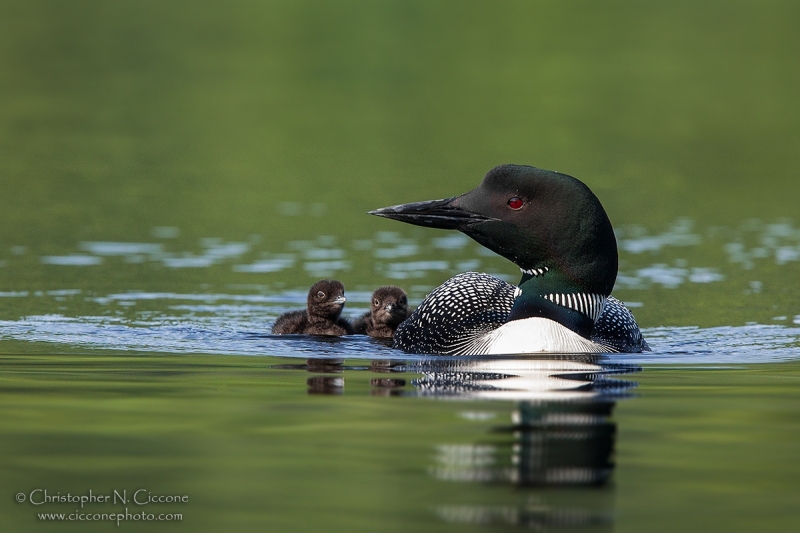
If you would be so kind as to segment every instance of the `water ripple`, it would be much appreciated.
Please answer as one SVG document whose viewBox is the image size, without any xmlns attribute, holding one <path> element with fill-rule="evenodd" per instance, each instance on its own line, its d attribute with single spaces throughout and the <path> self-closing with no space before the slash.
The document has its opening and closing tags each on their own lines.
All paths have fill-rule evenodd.
<svg viewBox="0 0 800 533">
<path fill-rule="evenodd" d="M 0 321 L 0 338 L 52 344 L 58 346 L 105 350 L 165 353 L 188 353 L 259 355 L 294 357 L 387 358 L 409 357 L 379 341 L 360 335 L 341 337 L 317 337 L 301 335 L 275 336 L 268 334 L 269 326 L 277 315 L 276 308 L 268 306 L 225 306 L 175 306 L 175 310 L 212 313 L 208 316 L 174 316 L 154 315 L 146 319 L 132 321 L 120 317 L 100 316 L 69 317 L 57 314 L 30 316 L 14 321 Z M 708 328 L 686 327 L 645 329 L 644 333 L 654 351 L 642 354 L 611 354 L 604 356 L 608 362 L 644 365 L 671 364 L 727 364 L 770 363 L 800 359 L 800 327 L 776 325 L 754 325 Z M 263 302 L 275 302 L 274 297 L 261 297 Z M 800 323 L 799 315 L 794 323 Z"/>
</svg>

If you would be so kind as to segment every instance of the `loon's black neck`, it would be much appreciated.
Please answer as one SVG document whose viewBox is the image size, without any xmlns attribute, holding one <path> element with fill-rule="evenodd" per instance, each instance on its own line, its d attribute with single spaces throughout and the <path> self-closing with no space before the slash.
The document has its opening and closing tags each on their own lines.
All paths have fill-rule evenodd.
<svg viewBox="0 0 800 533">
<path fill-rule="evenodd" d="M 592 304 L 600 299 L 581 291 L 556 270 L 545 267 L 540 267 L 523 273 L 519 286 L 521 293 L 516 299 L 508 319 L 509 321 L 535 317 L 546 318 L 557 322 L 584 337 L 589 338 L 594 325 L 594 318 L 590 316 Z M 585 313 L 573 308 L 566 302 L 577 302 L 580 297 Z"/>
<path fill-rule="evenodd" d="M 562 306 L 550 301 L 539 295 L 528 295 L 522 294 L 515 302 L 508 319 L 509 321 L 536 317 L 546 318 L 557 322 L 585 338 L 590 338 L 594 325 L 594 321 L 586 315 L 578 311 Z"/>
</svg>

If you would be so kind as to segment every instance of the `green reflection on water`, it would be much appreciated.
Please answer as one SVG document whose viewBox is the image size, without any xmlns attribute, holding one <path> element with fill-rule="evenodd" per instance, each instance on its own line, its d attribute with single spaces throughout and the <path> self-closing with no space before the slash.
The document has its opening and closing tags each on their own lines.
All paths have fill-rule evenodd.
<svg viewBox="0 0 800 533">
<path fill-rule="evenodd" d="M 309 394 L 308 378 L 321 374 L 286 367 L 288 359 L 221 356 L 3 357 L 0 399 L 4 415 L 0 430 L 0 470 L 7 495 L 39 489 L 84 494 L 147 488 L 154 493 L 190 495 L 188 505 L 163 505 L 159 510 L 184 513 L 183 521 L 200 531 L 216 531 L 225 526 L 245 531 L 274 527 L 292 531 L 461 530 L 474 519 L 501 525 L 524 510 L 530 516 L 574 516 L 579 512 L 609 517 L 617 531 L 748 530 L 780 531 L 796 527 L 797 463 L 794 459 L 800 423 L 795 406 L 800 369 L 798 363 L 737 367 L 653 367 L 638 375 L 637 397 L 620 400 L 612 416 L 617 426 L 616 465 L 611 485 L 598 489 L 513 488 L 502 483 L 454 482 L 434 477 L 437 451 L 442 446 L 501 444 L 503 436 L 492 429 L 510 423 L 511 402 L 445 401 L 424 398 L 375 396 L 375 380 L 388 374 L 352 369 L 326 374 L 344 380 L 342 395 Z M 55 526 L 36 523 L 36 507 L 4 499 L 0 506 L 4 521 L 16 531 L 40 531 Z M 72 511 L 74 505 L 54 504 L 39 507 L 49 512 Z M 124 525 L 135 531 L 169 526 L 155 523 Z M 111 505 L 92 505 L 92 512 L 115 512 Z M 391 378 L 411 380 L 414 374 L 391 374 Z M 85 522 L 67 530 L 86 530 Z"/>
</svg>

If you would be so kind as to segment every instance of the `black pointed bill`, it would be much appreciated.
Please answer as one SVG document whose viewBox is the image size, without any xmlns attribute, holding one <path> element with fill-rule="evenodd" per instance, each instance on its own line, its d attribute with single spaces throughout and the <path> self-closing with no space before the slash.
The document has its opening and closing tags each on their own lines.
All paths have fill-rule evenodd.
<svg viewBox="0 0 800 533">
<path fill-rule="evenodd" d="M 411 203 L 386 207 L 370 211 L 369 214 L 392 219 L 411 224 L 442 229 L 452 229 L 461 230 L 470 225 L 496 219 L 465 210 L 454 204 L 458 197 Z"/>
</svg>

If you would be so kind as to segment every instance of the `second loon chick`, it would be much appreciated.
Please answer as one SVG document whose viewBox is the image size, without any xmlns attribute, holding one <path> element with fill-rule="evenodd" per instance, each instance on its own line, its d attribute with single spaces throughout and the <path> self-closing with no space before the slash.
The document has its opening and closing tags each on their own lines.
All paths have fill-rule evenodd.
<svg viewBox="0 0 800 533">
<path fill-rule="evenodd" d="M 455 277 L 433 291 L 395 333 L 395 346 L 411 353 L 468 354 L 490 354 L 548 352 L 638 352 L 649 349 L 631 313 L 610 294 L 617 276 L 618 260 L 616 241 L 610 221 L 596 196 L 579 180 L 561 173 L 520 165 L 501 165 L 489 171 L 478 188 L 456 197 L 394 206 L 375 210 L 372 214 L 422 226 L 459 230 L 493 251 L 514 262 L 523 272 L 518 288 L 489 275 L 470 273 Z"/>
<path fill-rule="evenodd" d="M 343 284 L 336 280 L 320 280 L 312 286 L 308 293 L 306 310 L 293 311 L 282 314 L 276 321 L 271 330 L 273 334 L 307 334 L 340 336 L 354 333 L 353 326 L 345 319 L 340 316 L 346 301 Z"/>
<path fill-rule="evenodd" d="M 355 332 L 378 338 L 392 338 L 396 329 L 408 316 L 408 308 L 407 295 L 401 288 L 394 286 L 385 286 L 375 290 L 372 296 L 371 310 L 356 320 L 353 324 Z"/>
</svg>

